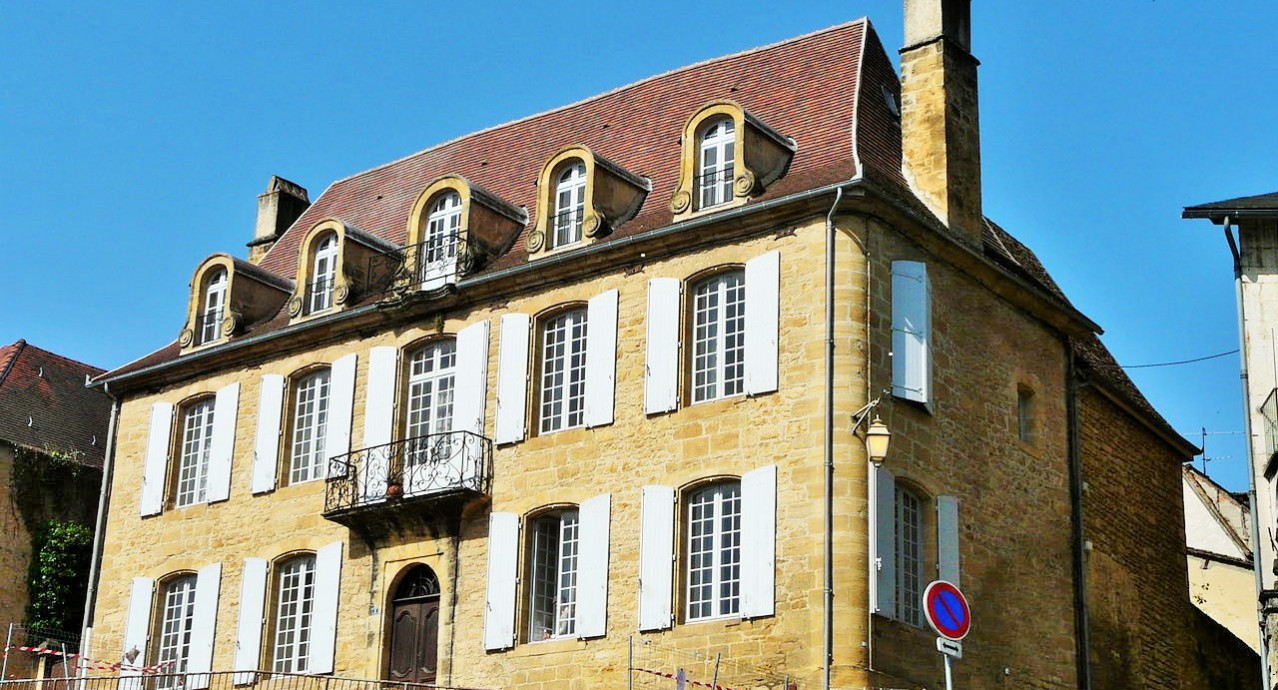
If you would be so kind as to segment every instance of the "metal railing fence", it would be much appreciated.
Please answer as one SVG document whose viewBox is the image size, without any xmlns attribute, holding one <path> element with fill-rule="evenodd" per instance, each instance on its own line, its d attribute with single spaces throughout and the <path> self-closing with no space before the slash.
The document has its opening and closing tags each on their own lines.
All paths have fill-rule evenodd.
<svg viewBox="0 0 1278 690">
<path fill-rule="evenodd" d="M 74 677 L 55 677 L 0 680 L 0 690 L 160 690 L 165 687 L 180 690 L 234 690 L 238 688 L 253 688 L 257 690 L 483 690 L 458 686 L 349 678 L 340 676 L 279 673 L 260 671 L 218 671 L 206 673 L 162 674 Z"/>
</svg>

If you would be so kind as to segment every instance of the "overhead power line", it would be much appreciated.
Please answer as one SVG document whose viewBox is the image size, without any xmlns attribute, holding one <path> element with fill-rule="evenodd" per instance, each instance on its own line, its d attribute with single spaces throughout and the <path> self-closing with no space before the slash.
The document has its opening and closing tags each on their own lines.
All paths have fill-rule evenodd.
<svg viewBox="0 0 1278 690">
<path fill-rule="evenodd" d="M 1132 365 L 1119 365 L 1124 369 L 1134 369 L 1174 366 L 1195 363 L 1223 357 L 1238 353 L 1239 349 L 1234 350 L 1197 358 L 1178 361 L 1159 363 Z"/>
</svg>

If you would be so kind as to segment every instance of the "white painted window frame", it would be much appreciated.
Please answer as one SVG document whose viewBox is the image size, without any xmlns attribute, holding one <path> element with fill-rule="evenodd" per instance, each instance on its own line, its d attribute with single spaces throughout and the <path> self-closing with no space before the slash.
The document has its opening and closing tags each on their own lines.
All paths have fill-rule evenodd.
<svg viewBox="0 0 1278 690">
<path fill-rule="evenodd" d="M 539 432 L 544 434 L 585 426 L 587 371 L 586 363 L 588 330 L 588 309 L 584 306 L 557 312 L 543 319 L 540 329 L 540 381 L 538 403 Z"/>
<path fill-rule="evenodd" d="M 314 627 L 316 568 L 316 558 L 314 554 L 306 554 L 284 561 L 277 566 L 276 587 L 277 594 L 272 613 L 274 633 L 272 643 L 272 670 L 277 673 L 308 673 L 314 637 Z M 292 632 L 292 639 L 285 639 Z"/>
<path fill-rule="evenodd" d="M 567 166 L 558 176 L 556 182 L 554 208 L 548 223 L 550 232 L 547 239 L 548 249 L 557 249 L 577 244 L 582 240 L 586 179 L 586 170 L 583 162 L 575 161 Z"/>
<path fill-rule="evenodd" d="M 317 241 L 310 286 L 310 293 L 307 299 L 307 314 L 316 314 L 329 310 L 333 305 L 333 293 L 337 272 L 338 239 L 336 233 L 331 232 L 325 234 Z"/>
<path fill-rule="evenodd" d="M 298 484 L 326 477 L 328 456 L 326 450 L 328 417 L 330 404 L 331 380 L 331 369 L 326 368 L 306 374 L 295 384 L 290 446 L 288 484 Z"/>
<path fill-rule="evenodd" d="M 703 130 L 699 140 L 697 164 L 698 172 L 698 183 L 697 188 L 698 210 L 708 209 L 728 203 L 733 200 L 733 178 L 735 174 L 735 155 L 736 137 L 735 126 L 731 117 L 723 117 L 711 121 Z M 714 157 L 713 163 L 706 160 L 710 157 Z"/>
<path fill-rule="evenodd" d="M 207 498 L 210 460 L 212 446 L 215 414 L 215 397 L 209 396 L 192 402 L 182 408 L 182 426 L 179 440 L 177 478 L 174 505 L 179 508 L 206 502 Z"/>
<path fill-rule="evenodd" d="M 689 349 L 690 365 L 691 400 L 693 404 L 712 401 L 746 394 L 746 291 L 745 272 L 742 268 L 717 273 L 696 283 L 692 291 L 692 343 Z M 735 360 L 730 370 L 727 360 L 729 352 L 735 354 Z M 728 317 L 729 308 L 736 308 L 735 316 Z M 703 374 L 707 380 L 714 378 L 708 383 L 698 380 Z"/>
<path fill-rule="evenodd" d="M 686 561 L 684 569 L 685 583 L 685 619 L 690 622 L 736 617 L 740 616 L 741 554 L 741 485 L 738 480 L 720 482 L 699 488 L 689 494 L 685 507 L 687 518 L 685 539 Z M 695 518 L 694 513 L 699 506 L 709 506 L 709 517 Z M 709 557 L 709 565 L 696 568 L 693 561 L 701 555 Z M 694 581 L 694 572 L 699 570 L 709 576 L 709 581 Z M 709 597 L 694 592 L 694 587 L 703 587 L 709 585 Z M 695 612 L 694 607 L 703 604 L 709 605 L 710 613 Z M 696 538 L 707 538 L 707 548 L 696 548 Z M 724 577 L 723 569 L 736 567 L 735 577 Z M 724 519 L 730 519 L 734 526 L 725 530 Z M 699 525 L 708 527 L 707 531 L 694 534 Z M 725 587 L 729 590 L 725 597 Z"/>
<path fill-rule="evenodd" d="M 442 194 L 432 203 L 428 212 L 421 253 L 420 279 L 423 285 L 434 285 L 434 282 L 455 274 L 457 253 L 462 211 L 462 199 L 456 191 L 447 191 Z"/>
<path fill-rule="evenodd" d="M 533 519 L 530 534 L 531 585 L 529 589 L 529 642 L 577 637 L 578 575 L 580 571 L 580 517 L 578 509 L 566 509 L 555 513 L 545 514 Z M 549 611 L 544 607 L 549 602 Z"/>
<path fill-rule="evenodd" d="M 223 268 L 219 268 L 207 279 L 202 302 L 201 318 L 197 344 L 204 344 L 217 341 L 220 336 L 220 324 L 223 318 L 229 281 L 228 272 Z"/>
<path fill-rule="evenodd" d="M 157 665 L 165 665 L 164 673 L 178 674 L 186 672 L 191 653 L 191 642 L 195 619 L 195 601 L 198 576 L 192 573 L 175 577 L 164 584 L 160 605 L 160 616 L 155 661 Z M 156 690 L 168 690 L 180 686 L 180 676 L 158 676 Z"/>
<path fill-rule="evenodd" d="M 894 529 L 895 585 L 896 619 L 914 626 L 923 626 L 921 597 L 926 580 L 924 572 L 924 497 L 897 482 L 895 489 Z"/>
</svg>

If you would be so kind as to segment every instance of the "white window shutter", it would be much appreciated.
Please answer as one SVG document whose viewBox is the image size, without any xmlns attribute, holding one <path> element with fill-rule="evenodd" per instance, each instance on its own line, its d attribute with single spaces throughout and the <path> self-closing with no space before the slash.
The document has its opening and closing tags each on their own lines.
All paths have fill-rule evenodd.
<svg viewBox="0 0 1278 690">
<path fill-rule="evenodd" d="M 338 541 L 317 549 L 315 567 L 315 583 L 311 646 L 307 672 L 314 674 L 333 673 L 339 603 L 343 548 L 343 543 Z"/>
<path fill-rule="evenodd" d="M 238 411 L 239 383 L 234 383 L 217 390 L 215 397 L 214 416 L 208 468 L 207 501 L 211 503 L 229 499 L 231 474 L 233 460 Z"/>
<path fill-rule="evenodd" d="M 453 430 L 471 432 L 484 437 L 485 427 L 486 393 L 489 350 L 489 321 L 484 320 L 463 328 L 458 332 L 456 346 L 456 383 L 453 418 Z"/>
<path fill-rule="evenodd" d="M 146 666 L 154 583 L 152 578 L 136 577 L 132 579 L 131 592 L 122 653 L 124 663 L 132 667 L 139 668 Z M 135 670 L 121 669 L 118 690 L 140 690 L 142 686 L 141 672 Z"/>
<path fill-rule="evenodd" d="M 251 493 L 258 494 L 272 491 L 276 488 L 281 429 L 281 424 L 285 387 L 285 380 L 282 375 L 268 374 L 261 377 L 261 388 L 260 392 L 251 485 Z"/>
<path fill-rule="evenodd" d="M 484 637 L 485 649 L 491 651 L 513 647 L 515 635 L 515 609 L 517 586 L 519 516 L 515 514 L 494 512 L 490 517 L 488 544 L 487 594 L 486 601 Z"/>
<path fill-rule="evenodd" d="M 247 557 L 244 561 L 239 604 L 239 615 L 234 666 L 235 675 L 234 684 L 239 685 L 251 683 L 255 680 L 259 665 L 262 630 L 268 581 L 268 565 L 265 559 Z"/>
<path fill-rule="evenodd" d="M 352 353 L 333 362 L 330 373 L 330 388 L 329 411 L 326 423 L 325 455 L 330 459 L 348 454 L 350 450 L 351 433 L 358 354 Z M 327 474 L 332 477 L 336 470 L 331 463 Z"/>
<path fill-rule="evenodd" d="M 931 383 L 930 287 L 928 281 L 926 263 L 912 261 L 892 261 L 892 357 L 893 395 L 909 400 L 929 404 Z"/>
<path fill-rule="evenodd" d="M 615 382 L 617 351 L 618 291 L 613 289 L 589 299 L 587 309 L 586 382 L 584 418 L 587 427 L 595 427 L 614 423 Z"/>
<path fill-rule="evenodd" d="M 152 406 L 147 452 L 144 465 L 141 497 L 140 498 L 140 512 L 143 517 L 160 513 L 163 507 L 166 473 L 169 457 L 171 430 L 175 407 L 169 403 L 157 403 Z"/>
<path fill-rule="evenodd" d="M 214 563 L 198 570 L 194 597 L 192 623 L 187 671 L 192 674 L 187 681 L 187 687 L 193 690 L 206 690 L 210 684 L 209 674 L 212 670 L 213 650 L 220 589 L 221 563 Z"/>
<path fill-rule="evenodd" d="M 610 494 L 602 494 L 582 502 L 579 507 L 579 560 L 577 585 L 576 632 L 580 638 L 601 637 L 606 635 L 606 622 L 608 579 L 610 515 L 611 501 Z"/>
<path fill-rule="evenodd" d="M 385 445 L 393 442 L 394 414 L 396 391 L 395 385 L 398 359 L 398 348 L 383 346 L 371 348 L 368 362 L 364 422 L 363 448 L 367 449 Z M 386 495 L 390 453 L 372 452 L 364 455 L 365 464 L 359 477 L 363 497 L 368 498 L 380 498 Z"/>
<path fill-rule="evenodd" d="M 639 595 L 639 627 L 640 631 L 661 630 L 671 627 L 673 616 L 672 607 L 673 591 L 675 492 L 672 487 L 649 485 L 642 488 L 642 502 Z"/>
<path fill-rule="evenodd" d="M 936 497 L 938 561 L 938 577 L 953 584 L 957 587 L 961 587 L 960 576 L 959 529 L 958 515 L 959 503 L 957 497 L 942 495 Z"/>
<path fill-rule="evenodd" d="M 678 405 L 678 384 L 680 327 L 679 321 L 681 281 L 674 278 L 657 278 L 649 281 L 647 324 L 645 392 L 645 413 L 656 414 L 675 410 Z"/>
<path fill-rule="evenodd" d="M 745 284 L 745 388 L 747 395 L 756 395 L 776 391 L 778 387 L 779 293 L 779 251 L 774 250 L 746 262 L 744 274 Z"/>
<path fill-rule="evenodd" d="M 741 617 L 746 618 L 770 616 L 775 613 L 775 587 L 777 484 L 777 465 L 769 465 L 743 474 L 741 481 L 741 591 Z"/>
<path fill-rule="evenodd" d="M 501 444 L 522 441 L 525 437 L 530 320 L 527 314 L 508 314 L 502 316 L 499 360 L 496 425 L 496 443 Z"/>
<path fill-rule="evenodd" d="M 891 471 L 879 466 L 875 471 L 875 497 L 876 505 L 873 534 L 874 554 L 870 567 L 874 568 L 876 601 L 872 603 L 872 611 L 893 618 L 896 614 L 895 597 L 896 575 L 895 548 L 895 520 L 896 502 L 895 479 Z"/>
</svg>

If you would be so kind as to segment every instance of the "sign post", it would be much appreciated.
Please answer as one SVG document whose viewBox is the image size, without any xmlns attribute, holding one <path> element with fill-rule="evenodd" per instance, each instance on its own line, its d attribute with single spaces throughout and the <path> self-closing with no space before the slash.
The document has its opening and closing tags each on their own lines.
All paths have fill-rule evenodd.
<svg viewBox="0 0 1278 690">
<path fill-rule="evenodd" d="M 923 594 L 923 609 L 928 623 L 939 636 L 937 640 L 937 649 L 943 656 L 947 690 L 953 690 L 952 673 L 952 660 L 963 657 L 961 641 L 970 632 L 971 614 L 967 600 L 956 586 L 944 580 L 937 580 L 929 584 Z"/>
</svg>

